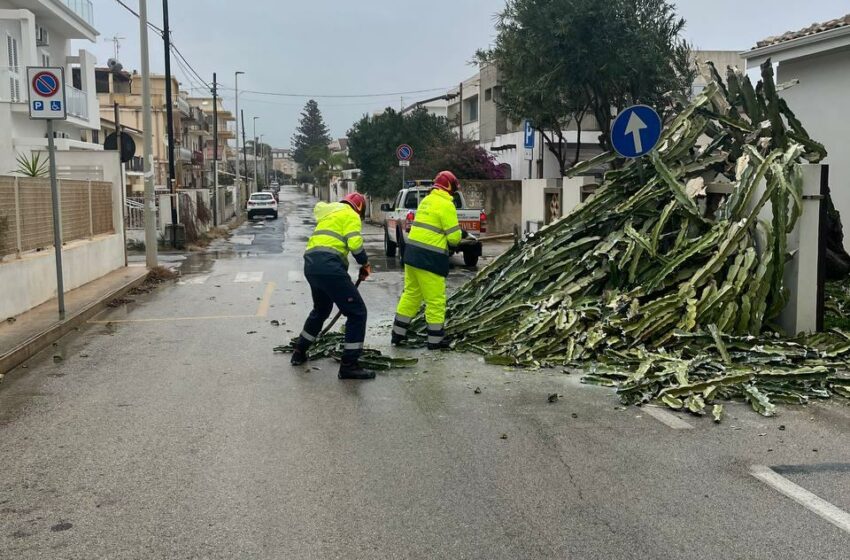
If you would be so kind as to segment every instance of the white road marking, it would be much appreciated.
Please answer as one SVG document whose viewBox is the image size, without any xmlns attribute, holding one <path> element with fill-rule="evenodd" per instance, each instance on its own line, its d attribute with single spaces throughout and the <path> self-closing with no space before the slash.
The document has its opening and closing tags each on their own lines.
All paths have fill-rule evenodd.
<svg viewBox="0 0 850 560">
<path fill-rule="evenodd" d="M 288 272 L 287 276 L 288 282 L 299 282 L 305 280 L 303 273 L 300 271 L 293 270 Z"/>
<path fill-rule="evenodd" d="M 673 429 L 693 429 L 692 425 L 686 422 L 674 414 L 662 408 L 651 405 L 642 406 L 642 410 L 657 420 L 663 423 Z"/>
<path fill-rule="evenodd" d="M 803 506 L 846 532 L 850 534 L 850 514 L 785 478 L 766 466 L 762 465 L 753 465 L 750 469 L 750 473 L 759 480 Z"/>
<path fill-rule="evenodd" d="M 178 281 L 178 285 L 196 285 L 203 284 L 209 279 L 210 275 L 200 275 L 196 276 L 192 276 Z"/>
<path fill-rule="evenodd" d="M 237 236 L 233 236 L 229 239 L 233 244 L 240 245 L 252 245 L 255 237 L 254 235 L 238 235 Z"/>
<path fill-rule="evenodd" d="M 238 272 L 233 282 L 240 283 L 257 283 L 262 282 L 264 272 Z"/>
</svg>

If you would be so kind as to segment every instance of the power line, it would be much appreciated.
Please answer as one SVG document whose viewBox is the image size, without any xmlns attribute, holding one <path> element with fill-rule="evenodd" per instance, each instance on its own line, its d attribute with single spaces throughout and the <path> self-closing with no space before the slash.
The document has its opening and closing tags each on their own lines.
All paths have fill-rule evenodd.
<svg viewBox="0 0 850 560">
<path fill-rule="evenodd" d="M 445 91 L 450 88 L 442 87 L 398 92 L 357 94 L 303 94 L 279 92 L 270 92 L 240 89 L 240 92 L 268 96 L 296 98 L 369 98 L 394 97 L 441 91 Z M 171 46 L 171 50 L 185 65 L 191 72 L 209 91 L 213 87 L 195 70 L 182 53 L 172 42 Z M 139 14 L 125 3 L 123 0 L 115 0 L 116 2 L 138 18 Z M 163 33 L 162 29 L 149 22 L 148 23 L 149 27 L 157 32 L 161 37 Z M 235 91 L 234 88 L 220 86 L 219 89 L 223 89 Z"/>
<path fill-rule="evenodd" d="M 186 66 L 191 72 L 209 91 L 213 87 L 195 70 L 182 53 L 172 41 L 170 48 L 171 52 L 181 59 Z M 133 15 L 138 18 L 140 17 L 139 13 L 133 9 L 121 0 L 114 0 L 120 5 Z M 163 35 L 163 30 L 152 23 L 148 21 L 148 26 L 156 32 L 161 38 Z"/>
<path fill-rule="evenodd" d="M 240 89 L 240 93 L 246 93 L 270 96 L 300 98 L 367 98 L 390 97 L 395 97 L 403 95 L 408 95 L 441 91 L 445 91 L 450 88 L 431 88 L 428 89 L 398 92 L 382 93 L 356 94 L 303 94 L 276 92 L 267 92 L 261 91 Z M 221 89 L 233 90 L 235 88 L 225 87 Z"/>
</svg>

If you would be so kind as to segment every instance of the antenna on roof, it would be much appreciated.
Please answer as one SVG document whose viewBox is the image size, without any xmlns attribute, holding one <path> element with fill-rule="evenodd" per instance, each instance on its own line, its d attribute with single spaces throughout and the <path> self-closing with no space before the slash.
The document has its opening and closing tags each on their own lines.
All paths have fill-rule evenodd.
<svg viewBox="0 0 850 560">
<path fill-rule="evenodd" d="M 120 44 L 121 40 L 127 39 L 126 37 L 115 35 L 111 38 L 107 38 L 103 40 L 106 42 L 112 42 L 114 45 L 114 59 L 119 61 Z"/>
</svg>

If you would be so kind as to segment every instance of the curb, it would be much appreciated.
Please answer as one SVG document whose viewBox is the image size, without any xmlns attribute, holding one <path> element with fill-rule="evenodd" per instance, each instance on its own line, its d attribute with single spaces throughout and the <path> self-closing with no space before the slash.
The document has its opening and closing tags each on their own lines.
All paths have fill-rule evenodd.
<svg viewBox="0 0 850 560">
<path fill-rule="evenodd" d="M 121 297 L 132 289 L 141 285 L 147 279 L 147 273 L 138 278 L 131 280 L 118 288 L 107 293 L 83 308 L 73 316 L 68 317 L 63 321 L 54 324 L 25 341 L 4 354 L 0 355 L 0 383 L 5 374 L 32 357 L 88 320 L 105 308 L 108 302 Z"/>
</svg>

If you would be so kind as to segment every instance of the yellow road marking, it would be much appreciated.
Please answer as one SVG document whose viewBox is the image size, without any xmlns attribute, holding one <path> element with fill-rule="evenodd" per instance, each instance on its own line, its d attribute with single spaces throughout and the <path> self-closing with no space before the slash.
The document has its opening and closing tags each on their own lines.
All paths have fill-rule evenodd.
<svg viewBox="0 0 850 560">
<path fill-rule="evenodd" d="M 271 301 L 271 297 L 277 285 L 273 282 L 268 282 L 264 295 L 257 310 L 256 317 L 266 317 L 268 313 Z"/>
<path fill-rule="evenodd" d="M 128 323 L 142 323 L 159 322 L 182 321 L 208 320 L 229 319 L 233 319 L 256 318 L 256 315 L 220 315 L 218 316 L 207 316 L 185 317 L 156 318 L 136 319 L 93 320 L 87 322 L 91 324 Z"/>
<path fill-rule="evenodd" d="M 130 319 L 96 320 L 88 320 L 89 324 L 130 323 L 149 323 L 160 322 L 183 321 L 194 321 L 211 320 L 234 319 L 259 318 L 267 317 L 271 302 L 271 298 L 276 287 L 275 282 L 268 282 L 263 296 L 257 310 L 255 315 L 222 315 L 200 316 L 178 317 L 154 318 Z"/>
</svg>

